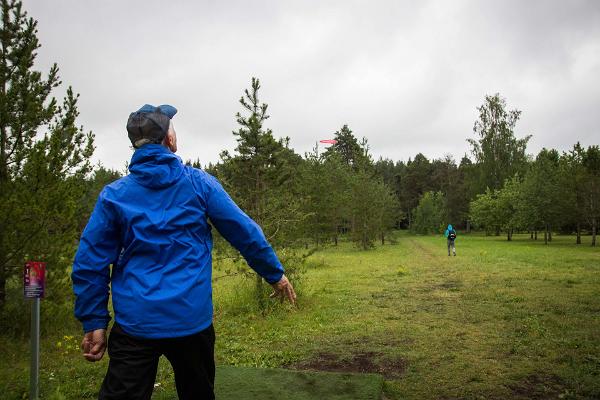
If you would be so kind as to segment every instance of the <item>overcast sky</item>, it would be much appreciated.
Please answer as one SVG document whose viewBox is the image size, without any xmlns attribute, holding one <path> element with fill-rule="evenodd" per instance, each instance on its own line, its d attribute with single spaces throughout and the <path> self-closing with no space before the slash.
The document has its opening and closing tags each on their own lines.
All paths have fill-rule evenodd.
<svg viewBox="0 0 600 400">
<path fill-rule="evenodd" d="M 53 61 L 59 65 L 62 81 L 80 94 L 80 124 L 96 133 L 96 160 L 109 167 L 121 169 L 132 154 L 125 127 L 128 114 L 144 104 L 173 104 L 179 111 L 174 120 L 182 159 L 200 159 L 203 164 L 218 161 L 221 150 L 234 148 L 235 113 L 241 109 L 238 100 L 254 75 L 262 81 L 261 99 L 270 105 L 267 125 L 277 137 L 290 136 L 292 147 L 301 154 L 311 149 L 317 140 L 330 138 L 344 124 L 348 124 L 358 138 L 367 136 L 373 155 L 404 161 L 420 152 L 433 159 L 452 153 L 459 160 L 469 149 L 465 139 L 473 136 L 472 127 L 485 95 L 499 92 L 507 101 L 508 106 L 523 111 L 516 129 L 517 136 L 534 135 L 527 150 L 532 154 L 547 146 L 567 151 L 577 140 L 585 145 L 600 144 L 600 1 L 394 1 L 140 1 L 24 0 L 24 7 L 38 22 L 41 45 L 37 67 L 46 72 Z"/>
</svg>

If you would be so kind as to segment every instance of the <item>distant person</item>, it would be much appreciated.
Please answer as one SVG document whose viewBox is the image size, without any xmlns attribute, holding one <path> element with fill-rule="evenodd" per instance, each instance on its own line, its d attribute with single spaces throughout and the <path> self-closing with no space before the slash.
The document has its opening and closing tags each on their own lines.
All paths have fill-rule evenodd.
<svg viewBox="0 0 600 400">
<path fill-rule="evenodd" d="M 454 256 L 456 256 L 455 241 L 457 236 L 456 232 L 451 224 L 449 224 L 445 232 L 445 237 L 447 238 L 447 242 L 448 256 L 452 255 L 451 254 L 451 249 L 452 251 Z"/>
<path fill-rule="evenodd" d="M 110 317 L 108 310 L 109 288 L 112 292 L 115 321 L 108 340 L 109 366 L 99 393 L 99 399 L 142 400 L 151 399 L 160 356 L 165 355 L 173 367 L 178 398 L 189 400 L 214 399 L 214 379 L 215 375 L 212 291 L 211 224 L 242 254 L 250 266 L 274 288 L 274 295 L 285 297 L 294 304 L 296 295 L 278 258 L 258 225 L 238 207 L 215 178 L 201 170 L 184 165 L 176 154 L 177 138 L 171 120 L 177 111 L 174 107 L 146 105 L 130 115 L 127 124 L 128 135 L 135 150 L 129 166 L 130 174 L 106 186 L 100 194 L 94 210 L 82 235 L 73 265 L 72 278 L 75 295 L 75 315 L 83 323 L 84 337 L 82 343 L 83 356 L 90 361 L 99 361 L 106 350 L 106 332 Z"/>
</svg>

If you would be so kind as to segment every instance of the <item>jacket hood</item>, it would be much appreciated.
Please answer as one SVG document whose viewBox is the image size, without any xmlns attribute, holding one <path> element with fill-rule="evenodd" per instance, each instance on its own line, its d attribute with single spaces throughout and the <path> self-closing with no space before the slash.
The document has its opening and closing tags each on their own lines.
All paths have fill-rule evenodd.
<svg viewBox="0 0 600 400">
<path fill-rule="evenodd" d="M 452 231 L 453 229 L 452 225 L 450 223 L 447 228 L 449 230 L 447 231 Z"/>
<path fill-rule="evenodd" d="M 163 145 L 155 144 L 147 144 L 136 150 L 133 155 L 129 166 L 129 170 L 133 179 L 143 186 L 151 188 L 162 188 L 170 186 L 179 180 L 183 172 L 183 165 L 180 158 Z"/>
</svg>

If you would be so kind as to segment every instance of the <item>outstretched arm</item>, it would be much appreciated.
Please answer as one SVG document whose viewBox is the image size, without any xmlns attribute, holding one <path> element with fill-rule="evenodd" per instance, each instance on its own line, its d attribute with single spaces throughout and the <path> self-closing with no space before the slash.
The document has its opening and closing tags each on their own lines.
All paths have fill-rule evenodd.
<svg viewBox="0 0 600 400">
<path fill-rule="evenodd" d="M 292 286 L 284 274 L 284 270 L 272 247 L 268 242 L 259 226 L 239 208 L 215 178 L 208 175 L 207 213 L 212 223 L 223 237 L 242 254 L 249 266 L 273 286 L 275 291 L 272 296 L 276 296 L 288 298 L 290 302 L 295 303 L 296 296 Z"/>
</svg>

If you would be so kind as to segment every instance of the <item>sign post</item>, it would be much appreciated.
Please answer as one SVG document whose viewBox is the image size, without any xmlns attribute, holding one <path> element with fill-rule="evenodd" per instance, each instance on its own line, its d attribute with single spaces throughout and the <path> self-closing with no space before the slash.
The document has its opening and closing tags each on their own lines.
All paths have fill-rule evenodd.
<svg viewBox="0 0 600 400">
<path fill-rule="evenodd" d="M 32 299 L 31 312 L 31 352 L 30 375 L 30 400 L 38 400 L 39 396 L 39 366 L 40 344 L 40 299 L 44 297 L 45 283 L 45 277 L 46 263 L 42 262 L 26 262 L 24 269 L 24 297 L 28 299 Z"/>
</svg>

